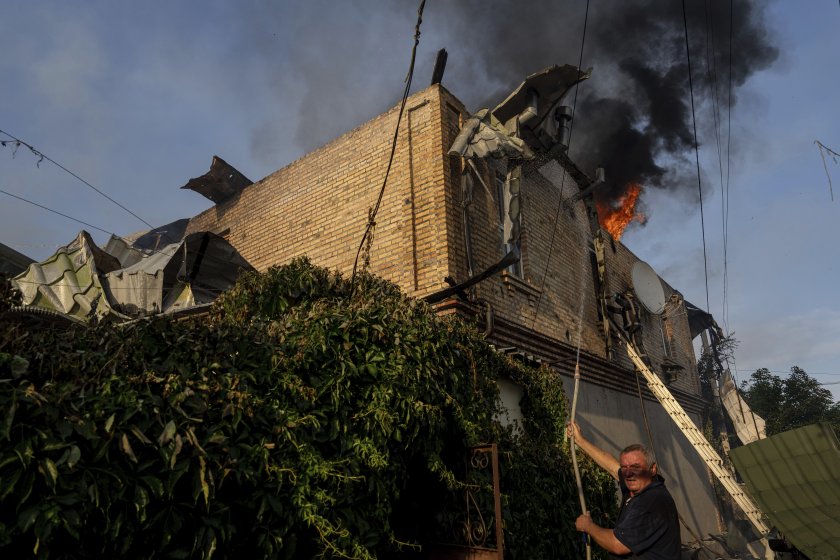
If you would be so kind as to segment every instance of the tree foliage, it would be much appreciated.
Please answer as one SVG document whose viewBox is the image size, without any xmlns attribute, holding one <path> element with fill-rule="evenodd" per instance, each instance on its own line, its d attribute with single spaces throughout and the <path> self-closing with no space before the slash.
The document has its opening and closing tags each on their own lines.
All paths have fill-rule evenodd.
<svg viewBox="0 0 840 560">
<path fill-rule="evenodd" d="M 831 391 L 821 386 L 818 381 L 810 376 L 801 368 L 793 366 L 789 377 L 782 378 L 763 367 L 751 374 L 750 379 L 741 383 L 741 390 L 746 401 L 752 410 L 765 419 L 768 436 L 817 422 L 831 422 L 836 430 L 840 431 L 840 403 L 834 403 Z"/>
<path fill-rule="evenodd" d="M 460 475 L 467 446 L 492 441 L 500 444 L 506 549 L 508 558 L 573 557 L 580 543 L 573 526 L 577 506 L 567 447 L 562 442 L 566 402 L 555 371 L 526 367 L 492 351 L 475 331 L 455 318 L 439 318 L 426 305 L 404 297 L 395 286 L 366 275 L 351 293 L 350 282 L 301 260 L 261 273 L 249 274 L 217 301 L 209 315 L 183 321 L 159 317 L 121 326 L 102 324 L 63 331 L 0 324 L 0 554 L 8 558 L 126 558 L 373 558 L 406 557 L 448 537 L 444 533 L 447 496 L 461 495 L 465 487 Z M 610 476 L 584 460 L 586 496 L 597 522 L 607 524 L 615 514 L 614 488 Z M 495 379 L 505 375 L 525 388 L 522 406 L 526 419 L 519 434 L 493 420 L 500 406 Z"/>
</svg>

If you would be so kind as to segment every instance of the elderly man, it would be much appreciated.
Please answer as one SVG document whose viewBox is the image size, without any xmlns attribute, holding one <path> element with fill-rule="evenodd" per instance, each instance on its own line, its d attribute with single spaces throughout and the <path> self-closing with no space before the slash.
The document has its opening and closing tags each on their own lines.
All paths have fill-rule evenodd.
<svg viewBox="0 0 840 560">
<path fill-rule="evenodd" d="M 644 446 L 637 444 L 626 447 L 621 453 L 618 460 L 583 437 L 577 424 L 571 421 L 567 427 L 568 436 L 573 436 L 578 446 L 602 468 L 614 476 L 620 485 L 622 501 L 618 519 L 613 530 L 596 524 L 587 513 L 578 517 L 575 524 L 577 530 L 587 533 L 597 544 L 613 555 L 623 558 L 637 558 L 663 560 L 679 560 L 681 539 L 678 514 L 673 499 L 664 485 L 664 480 L 657 472 L 657 465 L 652 455 Z"/>
</svg>

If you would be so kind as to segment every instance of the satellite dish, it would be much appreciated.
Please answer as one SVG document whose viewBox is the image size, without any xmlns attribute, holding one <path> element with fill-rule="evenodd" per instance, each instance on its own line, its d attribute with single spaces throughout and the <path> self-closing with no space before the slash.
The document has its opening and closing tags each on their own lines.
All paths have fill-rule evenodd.
<svg viewBox="0 0 840 560">
<path fill-rule="evenodd" d="M 659 277 L 649 264 L 639 261 L 634 264 L 632 271 L 632 285 L 638 299 L 648 311 L 655 315 L 661 314 L 665 311 L 666 300 L 664 291 Z"/>
</svg>

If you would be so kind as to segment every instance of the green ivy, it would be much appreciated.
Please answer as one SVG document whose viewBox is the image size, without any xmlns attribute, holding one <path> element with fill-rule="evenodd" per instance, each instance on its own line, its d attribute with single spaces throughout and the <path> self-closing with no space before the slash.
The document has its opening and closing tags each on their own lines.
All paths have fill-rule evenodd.
<svg viewBox="0 0 840 560">
<path fill-rule="evenodd" d="M 560 381 L 553 370 L 528 368 L 494 352 L 471 327 L 457 319 L 439 317 L 423 303 L 405 297 L 396 286 L 364 274 L 352 293 L 349 281 L 300 259 L 288 265 L 245 276 L 217 301 L 209 315 L 179 320 L 161 317 L 120 326 L 105 324 L 68 330 L 31 330 L 15 324 L 0 324 L 0 553 L 7 558 L 128 558 L 378 558 L 418 556 L 440 537 L 442 504 L 448 494 L 460 492 L 458 474 L 467 446 L 493 441 L 500 445 L 506 554 L 510 558 L 576 557 L 581 543 L 573 528 L 578 498 L 562 433 L 567 408 Z M 518 434 L 493 421 L 500 405 L 495 379 L 504 375 L 523 385 L 526 422 Z M 584 476 L 592 515 L 606 524 L 615 514 L 614 488 L 608 475 L 584 460 Z"/>
</svg>

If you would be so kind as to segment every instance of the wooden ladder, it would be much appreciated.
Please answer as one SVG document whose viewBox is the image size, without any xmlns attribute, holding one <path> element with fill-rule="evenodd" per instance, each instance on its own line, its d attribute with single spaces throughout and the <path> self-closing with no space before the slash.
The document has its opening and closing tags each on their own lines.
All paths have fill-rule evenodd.
<svg viewBox="0 0 840 560">
<path fill-rule="evenodd" d="M 715 450 L 709 443 L 665 385 L 660 379 L 643 361 L 631 343 L 627 342 L 627 352 L 632 361 L 645 378 L 649 388 L 701 457 L 735 502 L 744 512 L 763 539 L 769 532 L 769 527 L 764 523 L 762 513 L 752 500 L 750 496 L 746 494 L 730 472 L 724 466 L 724 462 Z"/>
</svg>

